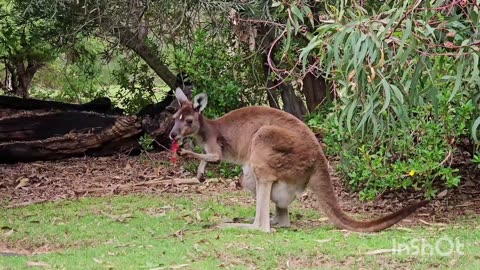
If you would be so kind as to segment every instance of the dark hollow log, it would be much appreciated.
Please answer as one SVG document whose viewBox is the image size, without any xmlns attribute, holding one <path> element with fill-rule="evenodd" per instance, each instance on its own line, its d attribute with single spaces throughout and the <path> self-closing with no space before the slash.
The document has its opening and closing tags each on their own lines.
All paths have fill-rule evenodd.
<svg viewBox="0 0 480 270">
<path fill-rule="evenodd" d="M 143 115 L 133 116 L 115 115 L 116 110 L 103 99 L 81 105 L 33 100 L 22 100 L 22 102 L 6 102 L 14 99 L 4 98 L 0 108 L 0 163 L 26 162 L 38 160 L 51 160 L 77 156 L 92 155 L 97 156 L 118 153 L 139 153 L 141 148 L 138 142 L 139 137 L 147 133 L 157 141 L 153 146 L 161 150 L 168 149 L 169 144 L 168 133 L 173 124 L 172 113 L 164 108 L 167 103 L 173 102 L 169 99 L 161 104 L 153 105 L 155 109 Z M 113 114 L 103 113 L 107 110 Z M 101 112 L 92 112 L 96 110 Z"/>
<path fill-rule="evenodd" d="M 133 147 L 139 134 L 142 133 L 141 125 L 136 116 L 125 116 L 115 117 L 102 115 L 94 113 L 90 113 L 94 120 L 89 123 L 107 123 L 102 127 L 98 126 L 91 129 L 76 130 L 39 140 L 4 142 L 0 143 L 0 160 L 2 163 L 23 162 L 38 160 L 48 160 L 57 159 L 74 156 L 80 156 L 88 154 L 99 155 L 111 154 L 113 149 L 117 152 Z M 49 120 L 40 120 L 36 119 L 40 122 L 49 121 Z M 35 131 L 42 132 L 42 130 L 34 130 Z M 47 114 L 47 119 L 51 116 Z M 67 112 L 66 115 L 71 115 Z M 19 131 L 20 135 L 23 132 Z"/>
</svg>

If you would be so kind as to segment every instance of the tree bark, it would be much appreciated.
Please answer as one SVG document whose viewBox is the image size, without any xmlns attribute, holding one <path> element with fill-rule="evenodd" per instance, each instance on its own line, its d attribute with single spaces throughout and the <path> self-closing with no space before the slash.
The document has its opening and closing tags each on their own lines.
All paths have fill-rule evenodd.
<svg viewBox="0 0 480 270">
<path fill-rule="evenodd" d="M 57 159 L 74 156 L 81 156 L 86 154 L 99 155 L 103 155 L 110 154 L 114 152 L 127 151 L 133 149 L 138 135 L 142 132 L 141 125 L 135 116 L 126 116 L 114 117 L 102 115 L 94 113 L 78 112 L 73 113 L 67 112 L 61 113 L 50 113 L 39 115 L 30 116 L 26 115 L 4 119 L 0 119 L 0 129 L 7 130 L 6 134 L 0 142 L 0 159 L 1 163 L 23 162 L 38 160 L 48 160 Z M 50 122 L 59 119 L 67 119 L 75 121 L 82 121 L 85 128 L 81 129 L 71 128 L 71 126 L 60 126 L 60 122 Z M 35 121 L 36 125 L 29 125 L 26 130 L 23 126 L 12 124 L 12 122 L 21 123 L 27 119 L 31 120 L 29 122 Z M 58 127 L 50 132 L 48 132 L 44 129 L 53 129 L 52 123 Z M 7 140 L 13 138 L 7 135 L 14 135 L 15 141 Z M 60 133 L 54 134 L 50 133 L 57 130 Z"/>
<path fill-rule="evenodd" d="M 305 96 L 306 100 L 306 104 L 309 112 L 314 112 L 321 103 L 325 101 L 328 97 L 327 84 L 323 77 L 315 77 L 312 73 L 307 73 L 303 80 L 303 86 L 302 91 Z"/>
<path fill-rule="evenodd" d="M 6 86 L 10 85 L 12 89 L 9 89 L 14 95 L 23 97 L 24 98 L 28 98 L 29 94 L 29 89 L 34 76 L 38 70 L 43 64 L 29 58 L 25 66 L 24 60 L 6 60 L 6 67 L 8 71 L 7 77 L 9 77 L 10 83 Z"/>
<path fill-rule="evenodd" d="M 302 120 L 307 111 L 303 102 L 301 98 L 298 97 L 295 93 L 293 86 L 290 84 L 281 84 L 280 87 L 281 91 L 281 95 L 284 107 L 283 110 L 290 113 L 298 118 Z"/>
</svg>

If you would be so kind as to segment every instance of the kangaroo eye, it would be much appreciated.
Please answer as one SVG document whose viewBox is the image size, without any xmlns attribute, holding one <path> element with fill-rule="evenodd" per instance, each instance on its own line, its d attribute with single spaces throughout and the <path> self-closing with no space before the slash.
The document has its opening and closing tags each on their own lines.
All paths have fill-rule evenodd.
<svg viewBox="0 0 480 270">
<path fill-rule="evenodd" d="M 186 121 L 187 125 L 190 125 L 188 126 L 192 125 L 193 122 L 192 119 L 187 119 Z"/>
</svg>

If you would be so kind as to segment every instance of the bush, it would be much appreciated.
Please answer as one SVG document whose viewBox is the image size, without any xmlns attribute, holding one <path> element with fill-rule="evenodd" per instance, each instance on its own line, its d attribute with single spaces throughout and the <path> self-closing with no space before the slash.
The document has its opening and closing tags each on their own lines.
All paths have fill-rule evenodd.
<svg viewBox="0 0 480 270">
<path fill-rule="evenodd" d="M 455 143 L 461 136 L 468 136 L 476 108 L 468 95 L 458 94 L 449 102 L 450 93 L 446 88 L 437 95 L 437 104 L 427 103 L 422 106 L 416 106 L 407 110 L 409 119 L 406 126 L 386 131 L 380 139 L 375 139 L 371 136 L 361 137 L 342 128 L 339 124 L 342 113 L 338 108 L 338 103 L 332 104 L 321 112 L 310 117 L 308 123 L 312 128 L 321 130 L 324 135 L 328 154 L 339 155 L 340 159 L 337 169 L 351 187 L 355 190 L 360 190 L 360 198 L 369 200 L 388 189 L 420 189 L 424 190 L 426 198 L 433 198 L 437 191 L 434 185 L 434 181 L 451 188 L 460 184 L 460 177 L 457 170 L 449 166 L 455 149 Z"/>
</svg>

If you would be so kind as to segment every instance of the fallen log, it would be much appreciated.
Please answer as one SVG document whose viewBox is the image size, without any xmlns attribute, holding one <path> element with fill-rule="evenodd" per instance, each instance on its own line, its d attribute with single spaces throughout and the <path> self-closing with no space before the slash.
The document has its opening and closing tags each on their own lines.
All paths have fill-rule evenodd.
<svg viewBox="0 0 480 270">
<path fill-rule="evenodd" d="M 15 110 L 36 111 L 38 112 L 43 111 L 87 111 L 110 114 L 115 114 L 122 115 L 124 110 L 114 107 L 110 99 L 105 97 L 95 99 L 87 103 L 83 104 L 73 104 L 54 101 L 49 101 L 34 99 L 26 99 L 17 97 L 9 96 L 0 96 L 0 110 L 5 109 Z"/>
<path fill-rule="evenodd" d="M 150 135 L 155 141 L 154 146 L 161 150 L 168 149 L 170 141 L 167 135 L 173 124 L 172 114 L 174 110 L 170 109 L 176 102 L 173 98 L 172 89 L 164 101 L 147 106 L 136 115 L 121 115 L 119 109 L 112 107 L 111 102 L 106 98 L 99 99 L 83 105 L 57 102 L 22 99 L 7 97 L 0 97 L 0 163 L 28 162 L 39 160 L 51 160 L 84 155 L 101 156 L 119 153 L 138 154 L 141 149 L 138 140 L 144 134 Z M 190 92 L 191 87 L 185 90 Z"/>
<path fill-rule="evenodd" d="M 14 118 L 0 119 L 0 130 L 6 130 L 4 122 L 11 123 L 19 123 L 11 125 L 8 132 L 10 141 L 1 140 L 0 147 L 0 161 L 4 163 L 59 159 L 72 156 L 90 155 L 105 155 L 117 152 L 131 150 L 137 146 L 136 140 L 142 132 L 141 125 L 136 116 L 123 116 L 117 117 L 109 116 L 93 113 L 81 113 L 81 115 L 87 115 L 90 117 L 80 119 L 92 119 L 89 121 L 84 121 L 79 124 L 82 128 L 77 130 L 69 125 L 55 127 L 59 122 L 49 122 L 49 120 L 71 115 L 71 112 L 64 113 L 44 114 L 35 118 L 37 125 L 40 129 L 35 129 L 29 125 L 29 129 L 21 130 L 22 116 L 18 119 Z M 48 132 L 50 130 L 59 131 L 59 133 Z M 15 134 L 18 134 L 17 138 L 23 139 L 21 140 L 15 139 Z"/>
</svg>

